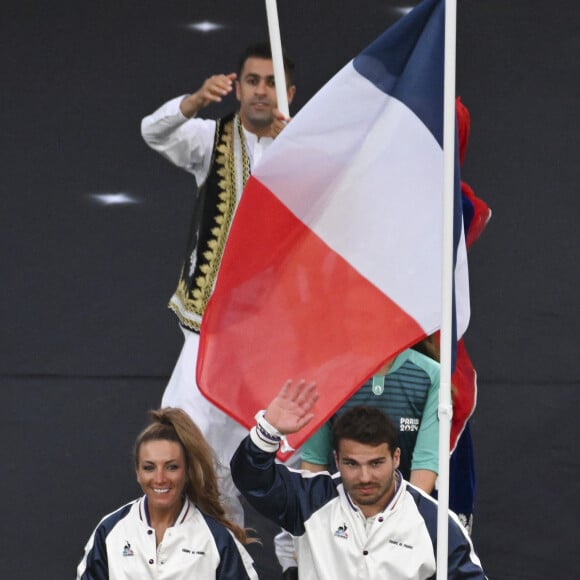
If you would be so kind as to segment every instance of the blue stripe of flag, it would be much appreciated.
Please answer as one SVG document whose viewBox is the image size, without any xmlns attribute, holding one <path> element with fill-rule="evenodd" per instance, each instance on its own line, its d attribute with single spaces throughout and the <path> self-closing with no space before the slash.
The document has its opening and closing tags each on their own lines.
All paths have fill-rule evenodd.
<svg viewBox="0 0 580 580">
<path fill-rule="evenodd" d="M 423 2 L 389 28 L 377 39 L 359 54 L 353 61 L 354 68 L 382 91 L 396 98 L 413 111 L 433 135 L 441 147 L 443 146 L 443 103 L 444 37 L 445 23 L 444 0 L 424 0 Z"/>
<path fill-rule="evenodd" d="M 445 0 L 424 0 L 408 14 L 397 22 L 358 55 L 353 61 L 354 68 L 371 82 L 380 90 L 405 104 L 422 122 L 443 149 L 444 64 L 445 34 Z M 458 140 L 456 135 L 455 143 L 454 198 L 454 266 L 457 258 L 457 248 L 461 238 L 462 220 L 462 202 L 458 153 Z M 453 351 L 452 368 L 455 368 L 457 335 L 455 288 L 454 281 L 453 296 L 453 335 L 452 339 Z"/>
</svg>

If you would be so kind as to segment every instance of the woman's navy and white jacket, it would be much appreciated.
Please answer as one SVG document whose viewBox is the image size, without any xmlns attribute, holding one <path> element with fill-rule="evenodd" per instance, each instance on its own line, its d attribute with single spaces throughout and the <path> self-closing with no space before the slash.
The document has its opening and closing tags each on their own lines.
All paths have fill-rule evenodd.
<svg viewBox="0 0 580 580">
<path fill-rule="evenodd" d="M 262 514 L 280 525 L 295 536 L 300 580 L 342 580 L 363 578 L 401 580 L 408 579 L 419 580 L 436 578 L 436 550 L 437 502 L 398 476 L 397 488 L 394 497 L 369 526 L 361 511 L 353 504 L 343 487 L 338 473 L 333 476 L 326 472 L 314 473 L 292 470 L 274 461 L 278 443 L 271 443 L 258 435 L 255 426 L 248 437 L 243 440 L 231 462 L 232 473 L 235 484 L 251 504 Z M 486 578 L 468 535 L 455 516 L 450 511 L 449 532 L 448 578 L 453 580 Z"/>
<path fill-rule="evenodd" d="M 251 558 L 244 548 L 227 528 L 202 512 L 187 498 L 174 526 L 166 529 L 162 543 L 156 546 L 155 530 L 149 525 L 146 496 L 124 506 L 103 518 L 91 536 L 85 548 L 85 554 L 77 569 L 77 580 L 139 580 L 154 579 L 183 580 L 191 578 L 229 580 L 253 580 L 258 578 Z"/>
</svg>

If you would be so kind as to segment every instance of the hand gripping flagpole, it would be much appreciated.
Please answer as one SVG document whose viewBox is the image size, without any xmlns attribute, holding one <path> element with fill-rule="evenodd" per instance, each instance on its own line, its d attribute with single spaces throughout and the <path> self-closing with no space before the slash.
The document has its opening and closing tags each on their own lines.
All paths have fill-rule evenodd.
<svg viewBox="0 0 580 580">
<path fill-rule="evenodd" d="M 454 267 L 453 260 L 454 175 L 455 157 L 455 78 L 456 56 L 456 0 L 445 0 L 445 45 L 444 68 L 444 116 L 443 139 L 444 148 L 443 163 L 443 223 L 441 301 L 440 366 L 439 419 L 439 453 L 438 498 L 439 504 L 437 526 L 437 580 L 447 580 L 448 564 L 448 522 L 450 465 L 449 460 L 451 420 L 452 416 L 451 393 L 451 383 L 453 288 Z"/>
<path fill-rule="evenodd" d="M 266 8 L 268 24 L 270 43 L 274 73 L 278 109 L 287 119 L 289 116 L 289 107 L 287 95 L 285 71 L 284 70 L 283 56 L 276 0 L 266 0 Z"/>
</svg>

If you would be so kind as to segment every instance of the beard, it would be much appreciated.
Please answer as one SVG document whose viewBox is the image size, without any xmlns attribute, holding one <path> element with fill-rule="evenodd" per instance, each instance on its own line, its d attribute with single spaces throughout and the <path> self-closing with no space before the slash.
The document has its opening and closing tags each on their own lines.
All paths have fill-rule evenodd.
<svg viewBox="0 0 580 580">
<path fill-rule="evenodd" d="M 264 101 L 256 101 L 251 103 L 245 110 L 245 115 L 249 122 L 256 126 L 265 127 L 271 125 L 274 119 L 273 114 L 273 109 L 271 103 Z M 256 103 L 257 104 L 265 105 L 263 108 L 255 108 Z"/>
<path fill-rule="evenodd" d="M 395 475 L 394 473 L 385 480 L 366 484 L 356 484 L 347 489 L 349 494 L 357 506 L 371 506 L 381 504 L 386 504 L 388 500 L 384 498 L 390 497 L 395 488 Z M 385 507 L 381 505 L 380 508 Z"/>
</svg>

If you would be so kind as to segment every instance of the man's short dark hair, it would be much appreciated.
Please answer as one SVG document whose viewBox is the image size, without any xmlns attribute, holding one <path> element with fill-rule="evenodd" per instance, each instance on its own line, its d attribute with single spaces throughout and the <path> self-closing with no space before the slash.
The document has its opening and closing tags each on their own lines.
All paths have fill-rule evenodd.
<svg viewBox="0 0 580 580">
<path fill-rule="evenodd" d="M 377 446 L 386 442 L 392 455 L 398 446 L 398 436 L 397 431 L 390 418 L 378 408 L 366 405 L 360 405 L 347 410 L 334 421 L 332 431 L 332 442 L 334 450 L 338 452 L 340 440 L 349 439 L 365 445 Z"/>
<path fill-rule="evenodd" d="M 238 75 L 240 75 L 245 63 L 248 58 L 257 58 L 271 60 L 272 58 L 270 44 L 265 42 L 253 44 L 248 46 L 243 53 L 239 61 L 238 71 Z M 283 50 L 283 62 L 286 75 L 291 85 L 294 83 L 294 74 L 295 64 L 293 62 Z"/>
</svg>

